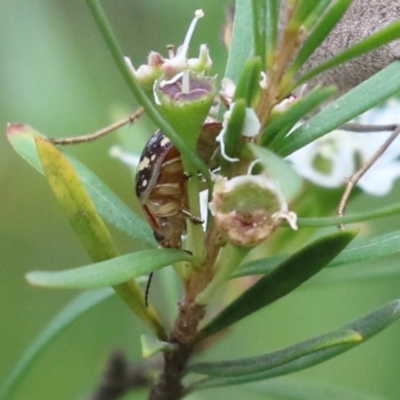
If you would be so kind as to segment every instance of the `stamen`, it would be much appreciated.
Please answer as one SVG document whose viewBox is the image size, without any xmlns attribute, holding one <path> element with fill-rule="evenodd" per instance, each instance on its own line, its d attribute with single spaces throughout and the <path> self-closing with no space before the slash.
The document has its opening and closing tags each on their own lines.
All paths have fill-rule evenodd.
<svg viewBox="0 0 400 400">
<path fill-rule="evenodd" d="M 174 49 L 174 45 L 170 44 L 171 45 L 167 45 L 167 47 L 168 55 L 169 59 L 173 59 L 175 56 Z"/>
<path fill-rule="evenodd" d="M 198 20 L 204 16 L 204 12 L 200 9 L 195 11 L 195 17 L 192 21 L 190 25 L 187 33 L 184 40 L 183 44 L 178 51 L 177 58 L 185 60 L 187 57 L 187 53 L 189 48 L 189 44 L 195 29 Z"/>
<path fill-rule="evenodd" d="M 163 88 L 164 86 L 176 83 L 180 78 L 184 77 L 184 72 L 181 72 L 177 74 L 172 78 L 168 80 L 162 80 L 159 85 L 160 88 Z"/>
<path fill-rule="evenodd" d="M 222 157 L 228 161 L 233 162 L 238 162 L 239 160 L 239 158 L 233 158 L 227 155 L 225 149 L 225 145 L 224 138 L 226 131 L 225 127 L 216 138 L 216 142 L 217 140 L 220 144 L 220 149 Z"/>
<path fill-rule="evenodd" d="M 183 72 L 182 83 L 182 93 L 187 94 L 189 94 L 190 90 L 190 75 L 188 70 L 186 70 Z"/>
<path fill-rule="evenodd" d="M 253 160 L 250 164 L 248 168 L 246 176 L 247 175 L 251 175 L 252 173 L 252 171 L 256 164 L 261 163 L 261 160 L 260 159 L 256 159 L 254 160 Z"/>
</svg>

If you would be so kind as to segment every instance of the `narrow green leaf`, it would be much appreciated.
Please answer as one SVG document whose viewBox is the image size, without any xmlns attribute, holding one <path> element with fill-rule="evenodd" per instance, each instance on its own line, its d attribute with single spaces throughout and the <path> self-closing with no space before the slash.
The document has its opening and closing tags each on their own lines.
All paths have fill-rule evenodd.
<svg viewBox="0 0 400 400">
<path fill-rule="evenodd" d="M 281 298 L 289 293 L 316 274 L 343 250 L 351 241 L 358 232 L 352 231 L 343 231 L 328 235 L 313 242 L 296 253 L 282 263 L 269 274 L 265 276 L 240 296 L 228 306 L 207 325 L 200 331 L 200 338 L 204 338 L 217 332 Z"/>
<path fill-rule="evenodd" d="M 109 258 L 116 257 L 118 253 L 113 243 L 110 235 L 85 189 L 77 174 L 67 159 L 60 153 L 56 147 L 44 139 L 36 136 L 35 141 L 39 156 L 47 179 L 57 199 L 73 228 L 78 235 L 84 247 L 92 259 L 96 261 L 104 260 Z"/>
<path fill-rule="evenodd" d="M 329 7 L 333 0 L 319 0 L 313 11 L 312 11 L 304 22 L 303 25 L 306 29 L 306 30 L 310 31 L 314 26 L 321 18 L 321 17 Z"/>
<path fill-rule="evenodd" d="M 303 185 L 303 180 L 292 167 L 289 163 L 268 149 L 257 146 L 253 144 L 249 144 L 249 146 L 254 155 L 257 157 L 267 170 L 268 175 L 272 177 L 275 181 L 279 183 L 279 187 L 288 203 L 296 198 L 299 194 Z"/>
<path fill-rule="evenodd" d="M 344 14 L 352 2 L 352 0 L 336 0 L 332 5 L 318 23 L 318 24 L 307 39 L 307 40 L 301 48 L 295 60 L 287 73 L 288 76 L 293 77 L 296 73 L 328 35 Z M 323 2 L 319 1 L 320 8 L 317 10 L 319 15 L 326 9 L 328 3 L 332 1 L 327 1 Z M 283 80 L 285 80 L 284 76 Z"/>
<path fill-rule="evenodd" d="M 363 261 L 368 261 L 400 252 L 400 230 L 375 237 L 366 239 L 359 239 L 352 243 L 330 262 L 325 267 L 337 267 Z M 233 278 L 250 275 L 267 274 L 289 257 L 289 255 L 279 255 L 252 261 L 244 265 L 232 275 Z M 398 274 L 400 274 L 400 268 L 398 268 Z M 378 275 L 381 267 L 377 271 Z"/>
<path fill-rule="evenodd" d="M 283 255 L 277 255 L 259 259 L 251 261 L 241 266 L 232 274 L 232 278 L 236 278 L 244 276 L 259 275 L 265 275 L 271 272 L 290 257 L 287 253 Z"/>
<path fill-rule="evenodd" d="M 317 287 L 321 285 L 342 284 L 349 284 L 371 282 L 375 283 L 378 282 L 391 282 L 400 279 L 400 269 L 398 264 L 392 260 L 382 260 L 382 263 L 373 265 L 358 265 L 351 268 L 330 269 L 326 269 L 318 276 L 310 282 L 309 288 Z"/>
<path fill-rule="evenodd" d="M 40 134 L 27 125 L 17 123 L 15 124 L 8 124 L 6 133 L 9 141 L 14 150 L 35 169 L 42 174 L 44 173 L 39 157 L 37 153 L 34 138 L 36 136 L 40 136 Z"/>
<path fill-rule="evenodd" d="M 26 275 L 28 282 L 33 285 L 54 288 L 79 289 L 89 289 L 107 286 L 116 285 L 149 273 L 180 261 L 191 261 L 191 256 L 183 250 L 167 249 L 155 249 L 153 250 L 146 250 L 125 255 L 97 263 L 73 269 L 56 272 L 50 271 L 43 271 L 31 272 Z"/>
<path fill-rule="evenodd" d="M 286 156 L 290 154 L 327 133 L 332 131 L 352 119 L 383 101 L 400 90 L 400 61 L 395 61 L 387 67 L 376 74 L 335 101 L 290 134 L 285 138 L 284 145 L 275 151 L 282 156 Z"/>
<path fill-rule="evenodd" d="M 38 358 L 51 343 L 73 322 L 87 312 L 110 297 L 113 293 L 112 288 L 104 288 L 83 293 L 79 295 L 73 300 L 62 310 L 58 314 L 34 340 L 26 350 L 20 359 L 0 386 L 0 400 L 4 400 L 10 397 Z"/>
<path fill-rule="evenodd" d="M 240 143 L 242 139 L 242 134 L 243 126 L 245 121 L 246 109 L 246 103 L 245 99 L 238 99 L 235 103 L 231 109 L 231 115 L 223 138 L 225 146 L 225 154 L 229 157 L 233 158 L 237 158 L 240 153 L 241 148 Z M 222 173 L 227 173 L 232 165 L 232 162 L 222 157 L 221 163 Z"/>
<path fill-rule="evenodd" d="M 161 341 L 153 337 L 146 335 L 141 335 L 142 357 L 144 358 L 148 358 L 158 353 L 163 352 L 172 352 L 177 350 L 177 345 L 165 341 Z"/>
<path fill-rule="evenodd" d="M 267 18 L 267 5 L 265 0 L 252 0 L 253 24 L 254 51 L 255 55 L 259 57 L 261 61 L 262 66 L 265 67 L 266 65 L 266 55 L 267 45 L 266 40 Z"/>
<path fill-rule="evenodd" d="M 241 99 L 245 99 L 246 103 L 246 107 L 251 107 L 253 101 L 258 93 L 260 89 L 260 75 L 262 66 L 260 57 L 252 57 L 246 61 L 244 68 L 240 76 L 235 92 L 234 99 L 234 103 Z"/>
<path fill-rule="evenodd" d="M 66 157 L 53 145 L 41 137 L 35 137 L 35 142 L 42 165 L 51 188 L 74 230 L 78 235 L 87 252 L 94 261 L 100 261 L 115 258 L 118 253 L 113 243 L 110 235 L 95 206 L 82 183 L 78 175 Z M 136 315 L 140 318 L 161 338 L 166 338 L 165 330 L 153 307 L 146 306 L 143 292 L 137 283 L 129 278 L 114 283 L 110 281 L 109 285 L 114 285 L 114 289 Z M 85 288 L 94 288 L 100 286 L 88 286 Z M 105 278 L 97 275 L 98 279 Z"/>
<path fill-rule="evenodd" d="M 336 226 L 340 224 L 347 224 L 359 222 L 363 222 L 369 220 L 376 219 L 381 217 L 385 217 L 400 213 L 400 204 L 392 204 L 375 210 L 364 212 L 351 214 L 347 214 L 341 217 L 337 216 L 333 217 L 307 218 L 298 218 L 298 228 L 309 227 L 319 227 Z"/>
<path fill-rule="evenodd" d="M 262 134 L 261 143 L 263 147 L 270 146 L 272 149 L 280 147 L 278 143 L 283 140 L 292 128 L 304 117 L 325 101 L 335 93 L 336 89 L 332 86 L 327 88 L 316 87 L 304 98 L 300 98 L 293 103 L 286 111 L 274 119 L 272 122 L 268 124 Z"/>
<path fill-rule="evenodd" d="M 119 197 L 96 176 L 93 172 L 88 169 L 79 161 L 68 156 L 71 163 L 78 172 L 81 179 L 101 216 L 109 223 L 113 225 L 118 229 L 124 232 L 137 241 L 141 243 L 142 247 L 151 248 L 157 247 L 152 230 L 144 220 L 130 209 L 127 205 L 123 203 Z"/>
<path fill-rule="evenodd" d="M 318 1 L 301 0 L 297 0 L 297 5 L 287 27 L 287 30 L 292 32 L 298 30 L 312 14 L 319 3 Z"/>
<path fill-rule="evenodd" d="M 296 379 L 278 378 L 273 380 L 269 380 L 264 382 L 256 382 L 244 385 L 242 388 L 252 392 L 282 400 L 308 400 L 312 399 L 335 400 L 340 400 L 344 399 L 349 400 L 385 400 L 380 395 L 378 396 L 369 393 L 363 392 L 353 388 L 340 386 L 333 384 L 323 383 L 315 381 L 308 381 Z"/>
<path fill-rule="evenodd" d="M 366 239 L 359 240 L 353 243 L 328 265 L 328 267 L 334 267 L 362 261 L 373 260 L 385 256 L 391 255 L 400 252 L 400 231 L 393 232 Z"/>
<path fill-rule="evenodd" d="M 266 3 L 266 58 L 268 70 L 273 64 L 278 39 L 279 23 L 279 17 L 281 6 L 281 0 L 267 0 Z"/>
<path fill-rule="evenodd" d="M 249 5 L 249 0 L 236 0 L 234 21 L 233 25 L 232 38 L 225 74 L 226 77 L 237 83 L 241 73 L 247 60 L 254 54 L 253 49 L 253 33 L 252 29 L 253 25 L 252 9 Z"/>
<path fill-rule="evenodd" d="M 163 132 L 179 150 L 183 157 L 191 161 L 203 175 L 210 187 L 212 186 L 210 175 L 208 168 L 195 151 L 191 149 L 177 133 L 171 125 L 158 110 L 150 99 L 146 95 L 136 78 L 131 72 L 124 59 L 124 55 L 112 30 L 99 0 L 86 0 L 91 12 L 116 65 L 130 90 L 137 100 L 143 107 L 147 115 L 155 125 L 159 127 Z"/>
<path fill-rule="evenodd" d="M 353 330 L 340 330 L 315 337 L 311 339 L 301 342 L 287 348 L 260 356 L 237 360 L 214 362 L 205 362 L 188 366 L 187 373 L 195 373 L 213 376 L 228 377 L 237 377 L 261 373 L 268 370 L 288 363 L 310 354 L 320 351 L 343 345 L 355 345 L 363 339 L 359 333 Z"/>
<path fill-rule="evenodd" d="M 294 88 L 304 83 L 313 77 L 327 70 L 336 66 L 380 47 L 396 39 L 400 38 L 400 21 L 398 21 L 375 33 L 339 54 L 333 57 L 319 66 L 303 75 L 293 86 Z"/>
<path fill-rule="evenodd" d="M 362 338 L 361 341 L 351 344 L 345 344 L 306 355 L 296 360 L 288 362 L 287 364 L 255 374 L 232 377 L 207 378 L 193 385 L 190 391 L 214 387 L 227 386 L 252 382 L 268 379 L 284 375 L 305 369 L 323 362 L 351 349 L 358 345 L 363 343 L 393 323 L 400 315 L 400 300 L 396 300 L 383 306 L 360 319 L 346 325 L 337 331 L 351 330 L 359 333 Z"/>
<path fill-rule="evenodd" d="M 152 232 L 148 225 L 118 198 L 100 179 L 75 158 L 73 156 L 63 153 L 75 168 L 94 203 L 99 213 L 105 220 L 130 236 L 143 246 L 155 248 L 156 244 Z M 8 125 L 7 133 L 9 141 L 18 154 L 23 158 L 39 172 L 44 175 L 44 172 L 38 156 L 34 140 L 34 136 L 43 136 L 28 126 L 21 124 Z"/>
</svg>

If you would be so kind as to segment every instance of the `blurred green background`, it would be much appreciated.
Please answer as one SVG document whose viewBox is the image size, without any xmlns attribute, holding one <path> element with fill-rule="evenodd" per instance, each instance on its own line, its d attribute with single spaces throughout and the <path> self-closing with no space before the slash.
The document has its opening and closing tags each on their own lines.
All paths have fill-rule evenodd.
<svg viewBox="0 0 400 400">
<path fill-rule="evenodd" d="M 113 63 L 84 1 L 40 0 L 2 0 L 0 4 L 0 124 L 3 133 L 0 137 L 0 380 L 6 375 L 32 340 L 59 309 L 77 293 L 31 288 L 24 280 L 24 273 L 34 269 L 64 269 L 86 264 L 89 260 L 56 203 L 45 180 L 12 150 L 5 136 L 6 122 L 23 122 L 50 136 L 70 136 L 94 131 L 127 114 L 137 106 Z M 342 325 L 399 296 L 399 280 L 383 282 L 331 285 L 323 288 L 307 285 L 287 298 L 240 323 L 230 336 L 216 345 L 213 359 L 253 355 L 288 345 Z M 95 309 L 74 324 L 50 347 L 24 380 L 13 398 L 36 400 L 56 399 L 60 400 L 85 398 L 98 381 L 109 352 L 116 348 L 126 349 L 130 357 L 138 359 L 140 354 L 138 337 L 145 329 L 118 299 L 113 298 Z M 220 37 L 226 10 L 232 0 L 203 0 L 196 3 L 176 0 L 114 0 L 103 3 L 126 55 L 130 56 L 135 66 L 144 63 L 149 50 L 164 52 L 166 44 L 180 45 L 195 9 L 202 8 L 207 16 L 200 21 L 192 43 L 192 56 L 196 55 L 200 43 L 208 43 L 215 66 L 214 71 L 221 76 L 227 56 Z M 298 374 L 295 378 L 348 386 L 374 393 L 380 398 L 400 399 L 399 345 L 400 327 L 399 323 L 364 345 L 334 360 Z M 134 190 L 131 170 L 107 156 L 109 147 L 120 140 L 131 150 L 140 151 L 152 129 L 145 119 L 136 126 L 125 129 L 123 139 L 116 135 L 72 149 L 84 162 L 97 172 L 126 203 L 135 208 Z M 259 399 L 260 395 L 249 396 L 239 388 L 197 393 L 192 399 L 242 398 Z M 350 208 L 357 210 L 396 201 L 399 189 L 384 199 L 359 197 Z M 400 220 L 393 217 L 366 228 L 373 231 L 395 230 Z M 121 252 L 134 250 L 128 238 L 112 229 Z M 393 257 L 384 263 L 397 263 L 398 259 Z"/>
</svg>

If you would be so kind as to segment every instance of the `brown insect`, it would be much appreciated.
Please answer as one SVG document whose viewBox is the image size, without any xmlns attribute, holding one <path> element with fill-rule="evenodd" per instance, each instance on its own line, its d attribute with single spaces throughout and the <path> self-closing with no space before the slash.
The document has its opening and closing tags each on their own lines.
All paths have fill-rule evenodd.
<svg viewBox="0 0 400 400">
<path fill-rule="evenodd" d="M 142 153 L 136 176 L 136 194 L 142 205 L 143 210 L 149 223 L 153 229 L 155 238 L 162 247 L 175 248 L 180 248 L 182 243 L 182 237 L 186 232 L 186 217 L 190 218 L 190 214 L 187 210 L 186 182 L 189 178 L 184 171 L 181 156 L 178 150 L 161 131 L 157 131 L 149 140 Z M 223 127 L 217 122 L 206 122 L 203 126 L 197 145 L 197 152 L 203 161 L 210 166 L 211 159 L 219 145 L 215 139 Z"/>
</svg>

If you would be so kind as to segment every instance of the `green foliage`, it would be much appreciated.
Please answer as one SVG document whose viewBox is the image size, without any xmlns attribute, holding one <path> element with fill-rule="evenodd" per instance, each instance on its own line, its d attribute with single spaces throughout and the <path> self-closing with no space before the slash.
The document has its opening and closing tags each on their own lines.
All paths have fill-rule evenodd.
<svg viewBox="0 0 400 400">
<path fill-rule="evenodd" d="M 216 144 L 197 134 L 210 108 L 217 90 L 213 85 L 209 98 L 199 104 L 178 100 L 167 113 L 141 86 L 124 61 L 122 51 L 98 0 L 86 0 L 111 54 L 128 87 L 153 123 L 166 135 L 181 156 L 170 159 L 165 155 L 166 147 L 150 148 L 137 173 L 154 166 L 145 182 L 140 200 L 152 228 L 120 201 L 100 179 L 73 157 L 59 150 L 42 135 L 25 125 L 19 124 L 10 125 L 7 132 L 12 147 L 40 173 L 44 174 L 60 206 L 93 263 L 69 270 L 29 272 L 25 277 L 30 284 L 41 287 L 86 290 L 111 286 L 132 311 L 151 329 L 156 338 L 144 335 L 140 338 L 144 358 L 163 352 L 165 365 L 143 363 L 143 375 L 153 368 L 162 373 L 158 381 L 151 375 L 147 384 L 156 385 L 151 399 L 180 398 L 196 390 L 266 380 L 305 369 L 334 357 L 364 342 L 394 322 L 399 316 L 399 299 L 341 328 L 266 354 L 241 359 L 191 364 L 190 357 L 196 345 L 213 342 L 212 335 L 226 333 L 228 327 L 281 299 L 312 278 L 315 283 L 335 282 L 335 271 L 346 270 L 338 279 L 344 281 L 358 279 L 348 265 L 399 253 L 399 231 L 353 241 L 359 230 L 342 230 L 332 233 L 321 232 L 317 228 L 362 221 L 399 213 L 399 205 L 337 217 L 311 218 L 305 215 L 296 220 L 295 210 L 300 198 L 309 196 L 301 178 L 283 158 L 346 123 L 400 90 L 400 62 L 395 62 L 319 111 L 335 92 L 335 87 L 314 87 L 303 97 L 290 101 L 289 92 L 318 74 L 400 37 L 396 23 L 353 46 L 314 69 L 299 76 L 302 66 L 324 40 L 350 5 L 350 0 L 311 2 L 307 0 L 291 0 L 292 12 L 279 41 L 279 13 L 281 1 L 252 0 L 237 0 L 231 43 L 225 76 L 238 85 L 232 99 L 225 97 L 225 104 L 234 103 L 225 118 L 210 122 L 223 130 L 225 154 L 238 159 L 236 163 L 215 151 Z M 111 290 L 103 289 L 82 294 L 58 315 L 31 345 L 6 379 L 0 391 L 0 399 L 6 399 L 45 348 L 64 329 L 84 313 L 110 296 Z M 135 279 L 170 266 L 174 269 L 174 291 L 178 280 L 184 290 L 174 321 L 169 321 L 147 302 L 147 295 Z M 104 220 L 130 235 L 138 251 L 120 256 Z M 152 229 L 158 238 L 160 225 L 187 237 L 181 248 L 157 248 Z M 224 214 L 230 193 L 253 174 L 264 179 L 263 183 L 234 199 L 236 208 Z M 208 185 L 212 211 L 204 228 L 200 219 L 199 191 Z M 256 206 L 261 192 L 270 194 L 270 202 L 277 205 L 273 212 Z M 261 274 L 260 279 L 247 288 L 241 287 L 234 278 Z M 219 168 L 219 184 L 226 183 L 225 190 L 214 190 L 209 168 Z M 261 128 L 253 135 L 243 135 L 244 128 L 251 129 L 250 110 Z M 228 305 L 222 293 L 228 284 L 236 294 Z M 188 374 L 207 375 L 199 380 L 182 383 L 182 378 Z M 219 312 L 199 327 L 208 307 Z M 227 233 L 238 232 L 244 236 L 251 233 L 248 241 L 235 240 Z M 296 231 L 289 236 L 281 235 L 286 221 Z M 181 216 L 185 218 L 185 229 L 175 222 Z M 176 76 L 191 69 L 188 62 Z M 259 236 L 266 239 L 267 251 L 260 243 Z M 372 277 L 385 277 L 384 273 L 373 271 Z M 172 283 L 167 279 L 161 284 L 171 289 Z M 400 276 L 399 270 L 391 270 L 390 276 Z M 169 298 L 166 302 L 169 308 L 176 300 Z M 261 72 L 267 76 L 260 86 Z M 279 248 L 290 249 L 280 253 L 273 252 Z M 200 77 L 210 79 L 205 70 Z"/>
<path fill-rule="evenodd" d="M 400 252 L 400 244 L 399 242 L 400 232 L 397 231 L 367 239 L 360 239 L 351 244 L 347 247 L 336 257 L 325 266 L 327 267 L 339 267 L 354 263 L 376 259 Z M 252 261 L 242 266 L 233 276 L 236 277 L 250 275 L 268 274 L 287 258 L 287 256 L 280 255 Z"/>
<path fill-rule="evenodd" d="M 149 248 L 155 247 L 155 242 L 150 228 L 144 223 L 142 219 L 129 208 L 92 172 L 74 157 L 70 155 L 66 155 L 78 173 L 81 180 L 85 186 L 99 213 L 105 220 L 130 236 L 141 246 Z M 9 141 L 18 154 L 23 158 L 39 172 L 44 174 L 44 172 L 38 156 L 34 140 L 34 136 L 41 136 L 38 132 L 27 126 L 23 125 L 10 125 L 7 132 Z"/>
<path fill-rule="evenodd" d="M 111 296 L 114 292 L 109 288 L 90 291 L 80 294 L 63 309 L 58 314 L 42 331 L 34 340 L 24 353 L 0 387 L 0 399 L 4 399 L 9 398 L 24 376 L 26 375 L 42 353 L 57 337 L 77 319 L 96 306 L 100 304 Z"/>
<path fill-rule="evenodd" d="M 240 0 L 235 3 L 235 11 L 234 22 L 232 32 L 232 39 L 225 72 L 225 76 L 231 79 L 232 81 L 237 82 L 240 75 L 246 62 L 253 54 L 253 37 L 252 8 L 249 7 L 249 2 L 245 0 Z"/>
<path fill-rule="evenodd" d="M 241 99 L 244 99 L 246 102 L 246 107 L 251 107 L 256 95 L 258 94 L 260 88 L 259 87 L 260 74 L 262 70 L 263 63 L 261 57 L 255 57 L 247 60 L 243 69 L 242 73 L 240 77 L 235 91 L 234 100 L 236 102 Z"/>
<path fill-rule="evenodd" d="M 177 346 L 168 342 L 158 340 L 152 337 L 145 335 L 141 335 L 142 354 L 143 358 L 148 358 L 158 353 L 163 352 L 169 352 L 176 351 Z"/>
<path fill-rule="evenodd" d="M 148 98 L 136 79 L 131 73 L 124 60 L 123 53 L 108 22 L 99 0 L 87 0 L 87 3 L 91 10 L 94 18 L 119 70 L 125 80 L 126 84 L 138 101 L 144 108 L 148 116 L 170 139 L 175 146 L 180 150 L 181 154 L 187 158 L 192 160 L 193 164 L 200 170 L 205 178 L 209 179 L 209 171 L 195 151 L 191 149 L 175 131 L 171 125 L 157 110 L 152 101 Z"/>
<path fill-rule="evenodd" d="M 310 354 L 338 346 L 351 345 L 357 344 L 363 340 L 362 336 L 357 332 L 353 330 L 343 330 L 323 335 L 297 344 L 288 348 L 265 355 L 239 360 L 194 364 L 187 369 L 187 373 L 195 373 L 218 377 L 239 377 L 245 375 L 252 375 L 260 373 L 270 369 L 276 368 Z"/>
<path fill-rule="evenodd" d="M 326 236 L 310 244 L 291 256 L 277 267 L 270 273 L 266 275 L 228 306 L 207 325 L 200 331 L 200 337 L 205 337 L 214 334 L 232 324 L 279 299 L 288 294 L 321 270 L 346 247 L 356 234 L 356 232 L 348 231 L 350 232 L 340 232 Z"/>
<path fill-rule="evenodd" d="M 327 1 L 323 1 L 315 2 L 314 15 L 308 20 L 318 21 L 318 25 L 314 29 L 302 47 L 294 62 L 292 64 L 287 74 L 287 76 L 293 77 L 296 73 L 328 35 L 346 11 L 353 0 L 342 0 L 334 2 L 329 0 Z M 327 5 L 326 3 L 333 3 L 332 5 L 326 13 L 324 13 Z"/>
<path fill-rule="evenodd" d="M 349 350 L 353 347 L 362 343 L 374 336 L 393 322 L 400 316 L 400 300 L 389 303 L 361 318 L 346 325 L 340 329 L 330 334 L 324 335 L 296 345 L 271 355 L 261 356 L 263 361 L 269 360 L 259 368 L 256 362 L 260 362 L 260 358 L 253 359 L 254 363 L 249 359 L 244 361 L 237 361 L 221 363 L 215 365 L 207 364 L 203 370 L 200 363 L 199 371 L 221 371 L 221 374 L 227 376 L 233 370 L 233 375 L 239 375 L 234 377 L 209 378 L 194 385 L 194 388 L 198 389 L 239 384 L 269 379 L 302 370 L 327 360 Z M 252 373 L 246 364 L 250 364 L 254 371 L 261 370 L 264 365 L 265 369 L 261 372 Z M 303 350 L 303 355 L 296 359 L 294 352 Z M 274 363 L 270 360 L 275 357 L 278 358 L 277 364 L 283 363 L 281 365 L 274 367 Z M 221 370 L 222 365 L 231 368 L 224 374 Z M 314 352 L 313 344 L 320 342 L 322 348 L 317 350 L 317 344 Z M 283 355 L 289 355 L 286 364 Z M 308 355 L 306 349 L 311 352 Z M 329 344 L 329 339 L 333 340 Z M 241 369 L 244 373 L 240 374 Z"/>
<path fill-rule="evenodd" d="M 284 138 L 272 146 L 272 150 L 282 156 L 286 156 L 290 154 L 327 133 L 341 126 L 345 123 L 373 107 L 381 103 L 389 97 L 397 93 L 400 89 L 400 61 L 395 61 L 387 67 L 336 100 L 291 133 L 290 136 Z M 387 85 L 390 80 L 391 84 Z"/>
<path fill-rule="evenodd" d="M 293 103 L 286 112 L 273 119 L 264 130 L 261 141 L 262 145 L 273 147 L 275 142 L 280 140 L 282 141 L 299 120 L 302 116 L 306 115 L 331 97 L 336 91 L 335 87 L 320 88 L 316 87 L 311 91 L 307 97 L 301 98 Z"/>
<path fill-rule="evenodd" d="M 177 262 L 190 260 L 190 256 L 182 250 L 174 250 L 170 249 L 158 250 L 146 250 L 113 258 L 109 260 L 70 270 L 66 270 L 57 272 L 31 272 L 26 275 L 26 279 L 33 285 L 56 288 L 79 289 L 90 289 L 114 285 L 136 278 Z"/>
</svg>

